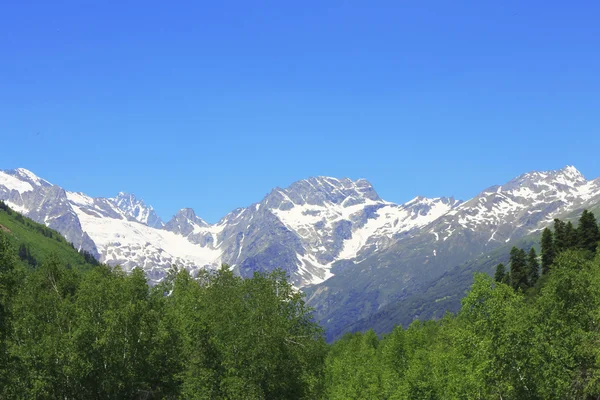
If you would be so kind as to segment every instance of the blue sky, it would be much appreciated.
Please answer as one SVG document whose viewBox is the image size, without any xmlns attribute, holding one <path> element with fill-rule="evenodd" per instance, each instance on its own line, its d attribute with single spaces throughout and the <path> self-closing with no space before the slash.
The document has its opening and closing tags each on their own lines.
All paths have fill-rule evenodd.
<svg viewBox="0 0 600 400">
<path fill-rule="evenodd" d="M 271 188 L 316 175 L 369 179 L 384 199 L 401 203 L 417 195 L 469 198 L 491 184 L 502 183 L 523 172 L 558 168 L 571 163 L 589 178 L 600 176 L 600 4 L 596 1 L 310 1 L 126 2 L 80 0 L 76 1 L 4 1 L 0 9 L 0 138 L 3 147 L 0 169 L 23 167 L 65 188 L 97 196 L 112 196 L 120 191 L 134 192 L 153 206 L 165 220 L 182 207 L 193 207 L 200 216 L 213 223 L 232 209 L 259 201 Z"/>
</svg>

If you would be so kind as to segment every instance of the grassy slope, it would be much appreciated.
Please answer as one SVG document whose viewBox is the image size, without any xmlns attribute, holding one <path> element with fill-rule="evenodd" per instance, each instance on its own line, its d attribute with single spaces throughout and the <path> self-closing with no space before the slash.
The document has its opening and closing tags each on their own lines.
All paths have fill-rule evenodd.
<svg viewBox="0 0 600 400">
<path fill-rule="evenodd" d="M 64 262 L 70 264 L 73 268 L 88 269 L 93 266 L 85 261 L 83 256 L 68 243 L 61 234 L 41 224 L 35 222 L 9 209 L 7 210 L 0 208 L 0 231 L 7 236 L 15 249 L 18 250 L 20 245 L 24 243 L 28 246 L 32 255 L 38 262 L 42 262 L 49 254 L 54 253 L 58 255 Z"/>
</svg>

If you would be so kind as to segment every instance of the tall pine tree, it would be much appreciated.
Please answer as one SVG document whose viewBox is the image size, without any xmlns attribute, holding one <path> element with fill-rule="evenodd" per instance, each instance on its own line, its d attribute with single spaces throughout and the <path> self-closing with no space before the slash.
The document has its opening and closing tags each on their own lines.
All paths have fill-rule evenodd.
<svg viewBox="0 0 600 400">
<path fill-rule="evenodd" d="M 494 278 L 496 282 L 502 282 L 504 279 L 506 274 L 506 270 L 504 264 L 501 263 L 497 265 Z"/>
<path fill-rule="evenodd" d="M 525 290 L 529 287 L 528 283 L 527 268 L 527 256 L 524 250 L 516 247 L 512 247 L 510 254 L 510 269 L 511 283 L 512 287 L 516 290 L 520 289 Z"/>
<path fill-rule="evenodd" d="M 554 249 L 557 254 L 567 249 L 567 245 L 568 241 L 566 234 L 566 224 L 561 220 L 556 218 L 554 221 Z"/>
<path fill-rule="evenodd" d="M 579 225 L 577 229 L 578 243 L 578 247 L 588 251 L 595 252 L 599 241 L 600 241 L 600 233 L 596 219 L 593 213 L 586 210 L 584 210 L 581 216 L 579 221 Z"/>
<path fill-rule="evenodd" d="M 573 248 L 577 246 L 578 239 L 577 232 L 573 225 L 571 221 L 568 221 L 566 225 L 565 226 L 565 230 L 566 248 L 568 249 Z"/>
<path fill-rule="evenodd" d="M 542 274 L 547 274 L 550 270 L 551 266 L 554 261 L 555 256 L 554 241 L 552 232 L 549 228 L 545 228 L 542 235 L 541 243 L 542 265 Z"/>
<path fill-rule="evenodd" d="M 536 283 L 539 277 L 539 263 L 537 258 L 537 254 L 534 248 L 532 247 L 529 252 L 527 262 L 527 273 L 528 283 L 530 287 L 533 287 Z"/>
</svg>

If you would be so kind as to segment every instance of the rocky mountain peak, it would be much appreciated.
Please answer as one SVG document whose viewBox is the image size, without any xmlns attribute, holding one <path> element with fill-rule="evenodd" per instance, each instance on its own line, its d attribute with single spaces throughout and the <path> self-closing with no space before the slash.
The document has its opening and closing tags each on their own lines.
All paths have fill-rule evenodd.
<svg viewBox="0 0 600 400">
<path fill-rule="evenodd" d="M 202 228 L 210 226 L 205 221 L 198 217 L 196 215 L 193 209 L 189 208 L 182 208 L 173 216 L 171 220 L 164 225 L 164 229 L 166 230 L 186 236 L 193 232 L 197 227 L 202 227 Z"/>
<path fill-rule="evenodd" d="M 178 211 L 177 215 L 186 219 L 192 222 L 201 226 L 208 226 L 208 225 L 205 221 L 198 217 L 197 216 L 195 212 L 192 208 L 183 208 Z"/>
<path fill-rule="evenodd" d="M 361 179 L 354 181 L 348 178 L 341 179 L 323 176 L 312 177 L 294 182 L 288 187 L 284 189 L 278 187 L 272 190 L 270 194 L 266 197 L 264 201 L 267 206 L 271 208 L 285 210 L 291 209 L 295 206 L 312 205 L 320 206 L 327 204 L 339 205 L 346 207 L 358 204 L 362 204 L 368 201 L 375 202 L 382 201 L 375 191 L 372 185 L 366 179 Z"/>
<path fill-rule="evenodd" d="M 538 188 L 536 187 L 551 185 L 566 188 L 574 188 L 586 184 L 587 181 L 583 175 L 574 166 L 567 166 L 557 170 L 528 172 L 517 177 L 505 184 L 501 186 L 502 190 L 511 190 L 523 187 Z"/>
<path fill-rule="evenodd" d="M 134 194 L 123 192 L 119 192 L 117 196 L 109 200 L 120 210 L 126 215 L 140 222 L 152 227 L 162 227 L 163 223 L 154 210 L 152 206 L 147 206 L 142 199 L 137 199 Z"/>
<path fill-rule="evenodd" d="M 17 169 L 6 171 L 6 172 L 23 181 L 27 182 L 36 186 L 53 186 L 49 182 L 39 177 L 32 172 L 24 168 L 15 168 Z"/>
</svg>

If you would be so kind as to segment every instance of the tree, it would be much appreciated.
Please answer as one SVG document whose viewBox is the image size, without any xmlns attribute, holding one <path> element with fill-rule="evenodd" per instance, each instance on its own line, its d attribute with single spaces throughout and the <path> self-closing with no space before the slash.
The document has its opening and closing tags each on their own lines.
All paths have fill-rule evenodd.
<svg viewBox="0 0 600 400">
<path fill-rule="evenodd" d="M 549 228 L 545 228 L 542 235 L 541 243 L 542 265 L 542 274 L 547 274 L 550 270 L 554 260 L 555 256 L 554 240 L 552 232 Z"/>
<path fill-rule="evenodd" d="M 557 254 L 563 251 L 567 248 L 568 240 L 566 233 L 566 224 L 558 218 L 554 218 L 554 247 L 556 254 Z"/>
<path fill-rule="evenodd" d="M 595 253 L 598 243 L 600 240 L 600 233 L 596 219 L 593 213 L 586 210 L 584 210 L 581 216 L 579 221 L 579 225 L 577 229 L 578 243 L 578 247 L 585 250 Z"/>
<path fill-rule="evenodd" d="M 21 260 L 27 262 L 30 266 L 34 267 L 37 265 L 37 261 L 33 255 L 31 254 L 29 246 L 24 243 L 21 243 L 19 247 L 18 255 Z"/>
<path fill-rule="evenodd" d="M 506 270 L 504 264 L 501 263 L 497 265 L 494 277 L 495 282 L 503 282 L 504 278 L 505 280 Z"/>
<path fill-rule="evenodd" d="M 381 353 L 381 364 L 382 384 L 385 398 L 391 398 L 396 391 L 399 384 L 403 379 L 408 365 L 408 351 L 406 341 L 406 334 L 402 326 L 396 326 L 391 333 L 382 340 L 380 345 Z"/>
<path fill-rule="evenodd" d="M 529 320 L 525 308 L 523 295 L 503 285 L 493 285 L 490 277 L 484 274 L 476 274 L 471 290 L 462 301 L 462 306 L 458 316 L 460 323 L 457 345 L 464 358 L 464 362 L 471 364 L 470 372 L 464 379 L 473 379 L 477 392 L 470 395 L 463 394 L 452 398 L 509 399 L 524 399 L 535 398 L 531 393 L 533 386 L 526 371 L 531 369 L 527 343 L 529 342 L 527 324 Z M 451 398 L 445 396 L 439 398 Z"/>
<path fill-rule="evenodd" d="M 510 272 L 506 272 L 502 281 L 502 283 L 503 283 L 510 286 L 511 284 L 511 279 Z"/>
<path fill-rule="evenodd" d="M 8 240 L 7 236 L 0 230 L 0 398 L 8 398 L 13 397 L 7 391 L 10 373 L 12 369 L 9 361 L 8 346 L 7 342 L 12 328 L 12 313 L 11 311 L 13 299 L 17 291 L 16 260 L 13 249 Z"/>
<path fill-rule="evenodd" d="M 532 287 L 535 285 L 539 277 L 539 263 L 537 258 L 537 254 L 534 248 L 531 247 L 528 255 L 527 266 L 527 275 L 529 286 Z"/>
<path fill-rule="evenodd" d="M 565 227 L 565 231 L 566 247 L 567 249 L 571 249 L 577 247 L 578 240 L 577 231 L 574 227 L 572 222 L 568 221 Z"/>
<path fill-rule="evenodd" d="M 600 307 L 600 260 L 591 261 L 580 252 L 566 251 L 556 258 L 552 273 L 548 277 L 535 304 L 534 313 L 531 319 L 532 330 L 536 336 L 530 358 L 539 360 L 539 366 L 533 375 L 538 382 L 538 398 L 575 399 L 596 399 L 600 394 L 600 388 L 597 344 L 600 340 L 600 332 L 598 328 L 598 311 Z"/>
<path fill-rule="evenodd" d="M 511 283 L 512 287 L 516 290 L 520 289 L 525 291 L 529 286 L 527 272 L 527 257 L 525 251 L 514 246 L 512 247 L 510 254 L 510 269 Z"/>
<path fill-rule="evenodd" d="M 364 334 L 360 333 L 349 334 L 332 347 L 331 356 L 327 360 L 326 374 L 329 384 L 327 395 L 327 399 L 363 399 L 380 397 L 383 390 L 381 383 L 379 340 L 374 332 L 370 330 Z M 402 353 L 397 355 L 402 358 Z"/>
<path fill-rule="evenodd" d="M 21 289 L 14 298 L 13 305 L 14 315 L 20 315 L 13 321 L 13 342 L 11 348 L 11 355 L 17 361 L 15 367 L 18 372 L 18 379 L 13 382 L 13 392 L 19 393 L 22 398 L 75 398 L 78 391 L 71 362 L 74 353 L 71 344 L 71 337 L 76 319 L 73 304 L 80 277 L 72 271 L 65 268 L 63 263 L 56 254 L 50 254 L 40 267 L 27 275 Z"/>
</svg>

